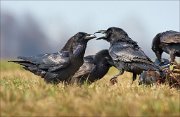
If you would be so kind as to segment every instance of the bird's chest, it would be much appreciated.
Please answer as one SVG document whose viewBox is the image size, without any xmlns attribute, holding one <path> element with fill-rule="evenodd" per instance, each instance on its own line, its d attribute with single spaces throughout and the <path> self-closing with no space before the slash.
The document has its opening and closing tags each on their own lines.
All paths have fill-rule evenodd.
<svg viewBox="0 0 180 117">
<path fill-rule="evenodd" d="M 102 64 L 100 65 L 96 65 L 96 67 L 91 71 L 90 76 L 98 79 L 101 78 L 108 72 L 109 68 L 107 65 Z"/>
<path fill-rule="evenodd" d="M 76 72 L 83 64 L 83 59 L 81 58 L 73 58 L 75 59 L 71 59 L 71 68 L 75 68 L 74 69 Z"/>
</svg>

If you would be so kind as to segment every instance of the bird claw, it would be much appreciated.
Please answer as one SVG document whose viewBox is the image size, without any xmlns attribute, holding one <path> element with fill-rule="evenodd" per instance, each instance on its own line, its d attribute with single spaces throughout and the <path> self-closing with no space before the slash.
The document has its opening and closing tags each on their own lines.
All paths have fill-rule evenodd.
<svg viewBox="0 0 180 117">
<path fill-rule="evenodd" d="M 117 83 L 118 83 L 116 76 L 115 78 L 111 78 L 110 80 L 110 84 L 113 85 Z"/>
</svg>

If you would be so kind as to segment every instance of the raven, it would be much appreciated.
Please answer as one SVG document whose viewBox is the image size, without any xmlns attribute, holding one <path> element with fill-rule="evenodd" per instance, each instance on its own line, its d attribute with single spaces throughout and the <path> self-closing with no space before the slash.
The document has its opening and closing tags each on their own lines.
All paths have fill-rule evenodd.
<svg viewBox="0 0 180 117">
<path fill-rule="evenodd" d="M 86 82 L 89 83 L 95 82 L 95 81 L 100 79 L 107 73 L 109 69 L 112 65 L 113 61 L 112 63 L 112 58 L 111 58 L 107 49 L 105 49 L 100 51 L 94 55 L 91 55 L 84 57 L 84 63 L 71 79 L 71 83 L 73 83 L 82 84 Z"/>
<path fill-rule="evenodd" d="M 152 42 L 152 49 L 156 55 L 156 56 L 161 63 L 161 57 L 163 52 L 165 52 L 169 54 L 170 54 L 171 62 L 174 62 L 175 58 L 175 56 L 176 56 L 180 57 L 180 32 L 169 30 L 171 31 L 161 32 L 163 33 L 158 33 L 154 38 Z"/>
<path fill-rule="evenodd" d="M 150 58 L 145 55 L 145 54 L 137 44 L 137 42 L 133 41 L 123 29 L 115 27 L 111 27 L 106 30 L 101 30 L 94 33 L 101 33 L 105 35 L 105 36 L 97 38 L 97 40 L 102 39 L 106 40 L 106 41 L 110 42 L 110 44 L 109 53 L 112 58 L 114 62 L 115 67 L 120 70 L 119 74 L 115 75 L 111 80 L 111 82 L 117 82 L 116 80 L 118 76 L 123 74 L 125 70 L 126 71 L 134 73 L 133 74 L 133 81 L 136 79 L 137 75 L 143 72 L 143 70 L 159 70 L 158 66 L 155 65 L 150 59 Z"/>
<path fill-rule="evenodd" d="M 70 77 L 72 77 L 75 73 L 81 66 L 83 63 L 83 59 L 88 40 L 95 38 L 95 35 L 89 34 L 83 32 L 79 32 L 69 39 L 68 41 L 63 48 L 59 51 L 55 53 L 51 53 L 41 54 L 36 56 L 26 57 L 19 57 L 17 58 L 21 60 L 14 61 L 10 61 L 10 62 L 14 62 L 19 64 L 23 66 L 24 69 L 28 70 L 33 73 L 42 77 L 48 83 L 54 83 L 56 84 L 60 82 L 60 81 L 64 81 L 66 82 L 68 81 Z"/>
</svg>

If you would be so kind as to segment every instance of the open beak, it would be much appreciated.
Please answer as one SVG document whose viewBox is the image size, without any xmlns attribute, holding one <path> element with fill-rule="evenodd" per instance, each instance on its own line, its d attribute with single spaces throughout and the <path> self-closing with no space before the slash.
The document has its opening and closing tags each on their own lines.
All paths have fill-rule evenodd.
<svg viewBox="0 0 180 117">
<path fill-rule="evenodd" d="M 95 38 L 97 37 L 93 34 L 87 34 L 85 38 L 87 40 L 89 40 Z"/>
<path fill-rule="evenodd" d="M 105 36 L 100 37 L 95 40 L 105 39 L 106 35 L 106 30 L 100 30 L 94 33 L 94 34 L 98 33 L 105 34 Z"/>
<path fill-rule="evenodd" d="M 96 32 L 93 34 L 97 33 L 100 33 L 105 34 L 106 32 L 106 30 L 100 30 Z"/>
</svg>

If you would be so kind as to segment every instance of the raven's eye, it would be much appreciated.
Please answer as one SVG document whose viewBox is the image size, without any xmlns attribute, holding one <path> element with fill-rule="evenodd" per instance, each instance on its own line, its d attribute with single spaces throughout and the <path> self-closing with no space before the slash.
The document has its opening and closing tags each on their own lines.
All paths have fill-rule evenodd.
<svg viewBox="0 0 180 117">
<path fill-rule="evenodd" d="M 77 36 L 80 38 L 82 38 L 86 35 L 81 33 Z"/>
</svg>

